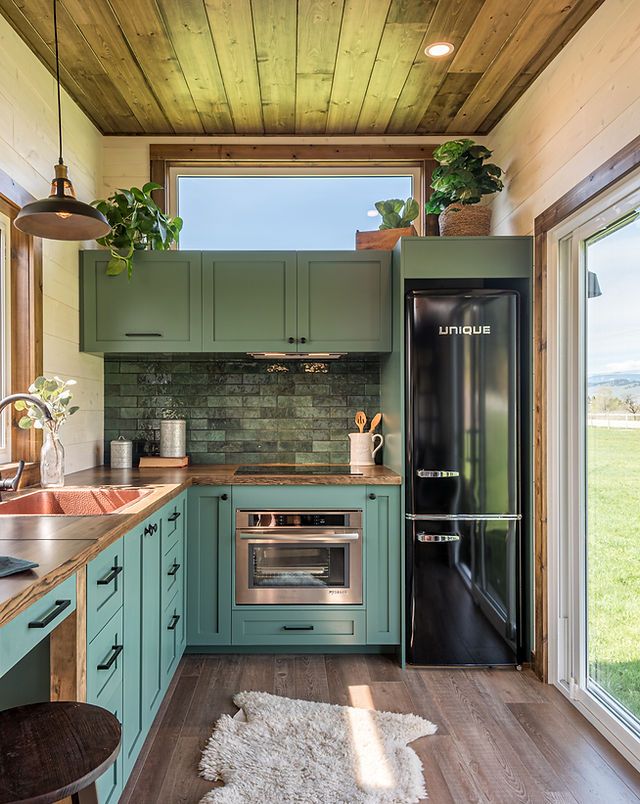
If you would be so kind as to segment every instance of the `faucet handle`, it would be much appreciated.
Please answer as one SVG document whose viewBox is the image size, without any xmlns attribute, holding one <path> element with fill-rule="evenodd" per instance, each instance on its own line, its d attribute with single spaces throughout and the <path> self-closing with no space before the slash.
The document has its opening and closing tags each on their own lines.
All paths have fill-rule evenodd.
<svg viewBox="0 0 640 804">
<path fill-rule="evenodd" d="M 16 473 L 13 478 L 0 481 L 0 489 L 6 491 L 17 491 L 24 471 L 25 465 L 24 460 L 19 460 Z"/>
</svg>

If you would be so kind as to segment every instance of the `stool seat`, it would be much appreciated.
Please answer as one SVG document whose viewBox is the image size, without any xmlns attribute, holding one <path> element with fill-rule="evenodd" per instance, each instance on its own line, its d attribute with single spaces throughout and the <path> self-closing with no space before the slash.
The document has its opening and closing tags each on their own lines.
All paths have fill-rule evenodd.
<svg viewBox="0 0 640 804">
<path fill-rule="evenodd" d="M 83 800 L 81 791 L 91 788 L 95 797 L 95 782 L 114 762 L 120 749 L 121 727 L 116 717 L 106 710 L 93 705 L 76 702 L 47 702 L 17 707 L 0 712 L 0 804 L 50 804 L 71 795 L 75 801 Z"/>
</svg>

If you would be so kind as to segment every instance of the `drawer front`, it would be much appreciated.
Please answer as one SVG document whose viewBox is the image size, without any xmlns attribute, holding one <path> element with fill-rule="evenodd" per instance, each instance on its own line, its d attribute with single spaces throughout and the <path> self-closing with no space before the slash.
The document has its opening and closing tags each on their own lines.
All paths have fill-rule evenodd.
<svg viewBox="0 0 640 804">
<path fill-rule="evenodd" d="M 184 542 L 180 538 L 177 543 L 162 557 L 162 603 L 163 607 L 167 606 L 168 602 L 172 600 L 175 595 L 177 590 L 184 587 L 184 574 L 185 570 L 184 553 Z"/>
<path fill-rule="evenodd" d="M 232 634 L 233 644 L 246 645 L 356 645 L 365 643 L 365 613 L 358 611 L 336 612 L 305 611 L 304 609 L 291 609 L 287 611 L 234 611 L 232 615 Z"/>
<path fill-rule="evenodd" d="M 0 629 L 0 676 L 14 665 L 37 644 L 46 637 L 68 616 L 76 609 L 76 576 L 72 575 L 53 589 Z"/>
<path fill-rule="evenodd" d="M 162 534 L 163 554 L 172 549 L 179 541 L 184 539 L 185 517 L 185 510 L 186 494 L 181 494 L 173 500 L 162 509 Z"/>
<path fill-rule="evenodd" d="M 96 782 L 99 804 L 116 804 L 120 797 L 124 785 L 123 770 L 123 759 L 121 752 L 113 764 Z M 123 724 L 123 685 L 114 685 L 109 688 L 109 694 L 99 701 L 102 707 L 113 714 Z"/>
<path fill-rule="evenodd" d="M 123 604 L 124 574 L 124 540 L 120 539 L 104 550 L 87 565 L 87 638 L 89 642 L 95 637 Z"/>
<path fill-rule="evenodd" d="M 166 688 L 170 682 L 182 654 L 185 638 L 185 625 L 183 599 L 183 588 L 178 588 L 176 596 L 167 607 L 164 612 L 162 638 L 162 660 L 163 686 Z"/>
<path fill-rule="evenodd" d="M 119 609 L 99 633 L 87 647 L 87 701 L 99 705 L 103 705 L 103 701 L 110 699 L 116 686 L 122 688 L 123 680 L 124 650 L 123 630 L 123 610 Z"/>
</svg>

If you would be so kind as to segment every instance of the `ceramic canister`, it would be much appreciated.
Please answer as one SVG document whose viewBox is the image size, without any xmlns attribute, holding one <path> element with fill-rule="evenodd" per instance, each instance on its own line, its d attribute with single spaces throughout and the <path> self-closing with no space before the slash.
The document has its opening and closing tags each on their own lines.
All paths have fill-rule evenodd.
<svg viewBox="0 0 640 804">
<path fill-rule="evenodd" d="M 168 419 L 160 421 L 160 456 L 165 457 L 180 458 L 186 456 L 186 421 L 177 419 Z"/>
<path fill-rule="evenodd" d="M 110 462 L 111 468 L 119 469 L 132 467 L 132 442 L 121 436 L 119 438 L 110 442 Z"/>
<path fill-rule="evenodd" d="M 381 447 L 384 441 L 382 434 L 366 432 L 367 433 L 350 433 L 350 465 L 373 465 L 375 455 Z M 380 439 L 379 440 L 376 447 L 376 439 Z"/>
</svg>

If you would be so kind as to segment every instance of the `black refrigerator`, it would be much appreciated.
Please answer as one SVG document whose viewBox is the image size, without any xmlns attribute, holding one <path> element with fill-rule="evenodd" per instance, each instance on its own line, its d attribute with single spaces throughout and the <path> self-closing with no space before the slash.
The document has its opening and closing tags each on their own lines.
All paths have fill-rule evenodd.
<svg viewBox="0 0 640 804">
<path fill-rule="evenodd" d="M 407 661 L 414 665 L 512 665 L 518 663 L 521 547 L 521 500 L 519 294 L 513 290 L 416 290 L 406 293 L 406 380 L 407 406 L 406 483 Z"/>
</svg>

